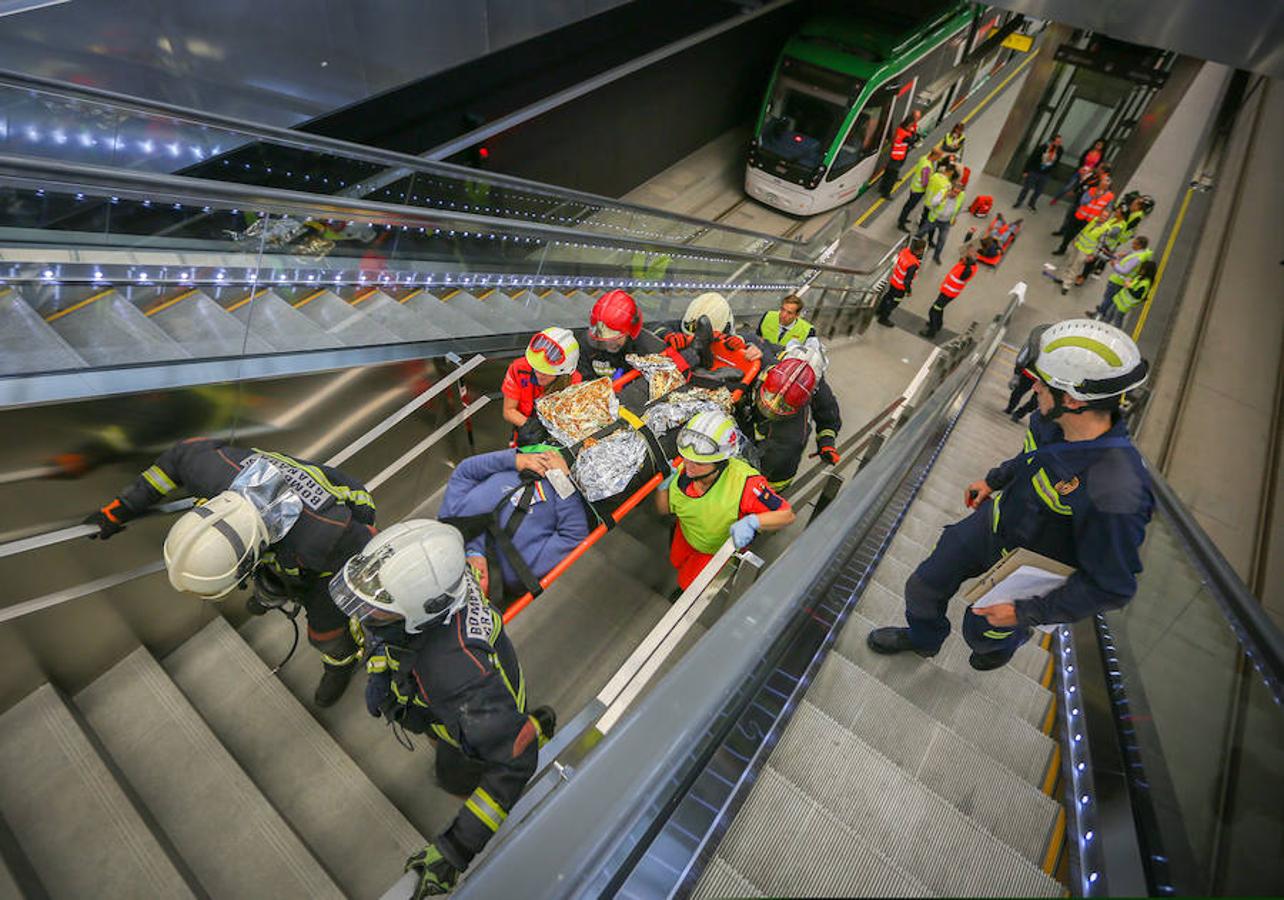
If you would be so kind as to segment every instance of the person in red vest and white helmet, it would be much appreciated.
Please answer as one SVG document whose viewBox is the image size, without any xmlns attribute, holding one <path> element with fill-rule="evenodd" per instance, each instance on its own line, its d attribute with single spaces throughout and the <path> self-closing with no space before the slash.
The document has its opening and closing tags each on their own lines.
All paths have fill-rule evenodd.
<svg viewBox="0 0 1284 900">
<path fill-rule="evenodd" d="M 927 327 L 919 332 L 920 336 L 931 339 L 943 328 L 943 310 L 959 296 L 967 284 L 975 275 L 977 268 L 977 262 L 974 249 L 968 244 L 964 249 L 958 261 L 947 274 L 940 287 L 938 297 L 930 309 Z"/>
<path fill-rule="evenodd" d="M 912 293 L 912 282 L 919 269 L 926 246 L 925 238 L 915 237 L 898 254 L 886 288 L 877 307 L 877 320 L 882 326 L 893 327 L 890 315 L 899 305 L 903 298 Z"/>
<path fill-rule="evenodd" d="M 832 392 L 824 391 L 825 402 L 817 404 L 820 375 L 808 360 L 799 356 L 791 356 L 775 364 L 760 377 L 756 391 L 742 401 L 736 411 L 737 422 L 754 447 L 748 454 L 774 489 L 783 490 L 789 486 L 797 472 L 810 434 L 813 415 L 819 428 L 817 455 L 827 463 L 836 464 L 840 461 L 834 442 L 841 427 L 841 412 Z"/>
<path fill-rule="evenodd" d="M 533 336 L 523 356 L 511 363 L 502 382 L 503 418 L 515 427 L 515 446 L 523 446 L 542 442 L 548 435 L 535 414 L 535 403 L 540 397 L 581 381 L 582 377 L 577 369 L 580 353 L 580 344 L 570 330 L 560 327 L 549 327 Z"/>
<path fill-rule="evenodd" d="M 880 185 L 880 195 L 885 199 L 890 199 L 892 189 L 899 178 L 899 174 L 911 148 L 917 141 L 918 123 L 921 117 L 921 110 L 915 109 L 903 119 L 894 132 L 889 156 Z"/>
<path fill-rule="evenodd" d="M 580 342 L 578 370 L 585 379 L 595 379 L 604 376 L 616 378 L 630 369 L 625 357 L 630 354 L 646 355 L 663 354 L 670 356 L 685 375 L 699 360 L 694 350 L 675 350 L 655 334 L 643 328 L 643 317 L 634 298 L 624 291 L 616 289 L 603 294 L 595 303 L 590 314 L 589 327 L 578 337 Z"/>
<path fill-rule="evenodd" d="M 678 432 L 677 447 L 681 461 L 656 492 L 656 507 L 662 515 L 674 514 L 678 521 L 671 540 L 670 561 L 677 571 L 679 588 L 686 589 L 729 537 L 738 550 L 748 545 L 760 531 L 771 531 L 786 527 L 796 519 L 791 506 L 768 485 L 765 477 L 738 455 L 744 442 L 733 418 L 717 409 L 695 414 Z"/>
</svg>

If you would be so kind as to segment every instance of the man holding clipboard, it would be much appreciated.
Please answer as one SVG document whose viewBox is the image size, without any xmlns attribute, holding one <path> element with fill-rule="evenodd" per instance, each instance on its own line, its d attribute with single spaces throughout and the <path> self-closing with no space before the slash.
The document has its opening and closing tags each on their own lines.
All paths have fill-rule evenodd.
<svg viewBox="0 0 1284 900">
<path fill-rule="evenodd" d="M 1064 582 L 1043 594 L 966 610 L 962 627 L 973 668 L 984 671 L 1004 666 L 1036 626 L 1073 622 L 1125 604 L 1133 597 L 1141 564 L 1138 552 L 1154 506 L 1150 477 L 1119 416 L 1121 395 L 1145 382 L 1149 368 L 1132 340 L 1121 330 L 1097 321 L 1077 319 L 1060 322 L 1043 333 L 1032 369 L 1039 408 L 1031 416 L 1022 451 L 965 488 L 965 504 L 974 510 L 969 517 L 945 528 L 930 556 L 919 565 L 905 585 L 907 627 L 881 627 L 870 632 L 867 641 L 873 651 L 889 654 L 912 651 L 926 658 L 935 655 L 950 632 L 947 605 L 964 581 L 983 573 L 1021 547 L 1073 568 Z"/>
</svg>

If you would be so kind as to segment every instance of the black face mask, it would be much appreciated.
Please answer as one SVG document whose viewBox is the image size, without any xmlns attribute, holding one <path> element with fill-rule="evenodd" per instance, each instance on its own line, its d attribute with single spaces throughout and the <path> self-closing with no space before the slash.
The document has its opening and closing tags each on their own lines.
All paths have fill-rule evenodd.
<svg viewBox="0 0 1284 900">
<path fill-rule="evenodd" d="M 678 482 L 679 489 L 684 491 L 690 485 L 695 482 L 702 481 L 706 481 L 711 484 L 718 478 L 727 465 L 727 461 L 723 460 L 715 464 L 714 468 L 711 472 L 699 477 L 691 477 L 686 474 L 685 470 L 679 475 Z"/>
</svg>

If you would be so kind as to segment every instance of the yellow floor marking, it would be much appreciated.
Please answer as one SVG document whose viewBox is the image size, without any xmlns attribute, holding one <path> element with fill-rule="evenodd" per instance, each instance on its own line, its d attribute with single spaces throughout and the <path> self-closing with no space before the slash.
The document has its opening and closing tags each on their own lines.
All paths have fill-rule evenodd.
<svg viewBox="0 0 1284 900">
<path fill-rule="evenodd" d="M 52 314 L 44 319 L 46 322 L 50 323 L 81 309 L 98 300 L 114 292 L 115 288 L 107 288 L 72 306 Z"/>
<path fill-rule="evenodd" d="M 193 288 L 167 301 L 163 301 L 147 311 L 144 315 L 150 317 L 159 312 L 164 310 L 189 297 L 197 293 L 197 289 Z"/>
</svg>

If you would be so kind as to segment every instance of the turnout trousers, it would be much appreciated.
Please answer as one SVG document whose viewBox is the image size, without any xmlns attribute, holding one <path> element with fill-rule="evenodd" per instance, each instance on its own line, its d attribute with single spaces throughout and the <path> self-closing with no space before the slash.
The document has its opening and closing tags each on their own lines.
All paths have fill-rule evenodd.
<svg viewBox="0 0 1284 900">
<path fill-rule="evenodd" d="M 915 570 L 905 584 L 906 616 L 911 641 L 917 649 L 937 652 L 952 628 L 947 615 L 948 604 L 964 581 L 984 573 L 1002 557 L 1004 548 L 993 524 L 993 500 L 988 500 L 965 519 L 946 527 L 931 553 Z M 962 627 L 963 638 L 975 653 L 1011 656 L 1030 636 L 1031 628 L 1022 626 L 995 628 L 984 617 L 974 614 L 970 608 L 965 612 Z"/>
</svg>

